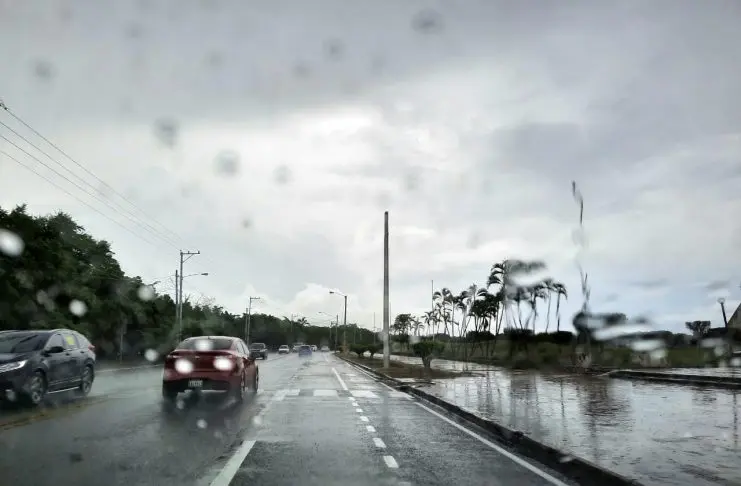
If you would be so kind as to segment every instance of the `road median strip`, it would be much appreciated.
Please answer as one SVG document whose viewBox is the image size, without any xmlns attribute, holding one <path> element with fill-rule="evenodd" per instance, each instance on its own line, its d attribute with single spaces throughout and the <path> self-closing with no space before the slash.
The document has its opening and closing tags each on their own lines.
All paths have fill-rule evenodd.
<svg viewBox="0 0 741 486">
<path fill-rule="evenodd" d="M 6 430 L 34 423 L 61 417 L 75 413 L 85 408 L 108 400 L 108 397 L 97 397 L 86 399 L 78 403 L 77 402 L 69 404 L 56 408 L 45 408 L 41 410 L 36 410 L 18 413 L 10 416 L 5 419 L 0 418 L 0 430 Z"/>
<path fill-rule="evenodd" d="M 443 409 L 449 413 L 486 431 L 498 441 L 519 454 L 546 466 L 572 480 L 580 484 L 588 485 L 597 484 L 601 486 L 642 486 L 639 482 L 603 468 L 591 462 L 563 452 L 548 445 L 531 438 L 520 431 L 514 430 L 480 416 L 433 395 L 388 376 L 373 369 L 336 354 L 335 356 L 349 364 L 372 375 L 384 383 L 401 391 L 411 394 Z"/>
</svg>

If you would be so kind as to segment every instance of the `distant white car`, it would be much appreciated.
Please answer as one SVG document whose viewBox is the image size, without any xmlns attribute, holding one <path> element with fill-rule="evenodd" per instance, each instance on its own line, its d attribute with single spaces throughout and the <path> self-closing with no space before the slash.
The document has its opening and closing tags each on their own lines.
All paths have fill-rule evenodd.
<svg viewBox="0 0 741 486">
<path fill-rule="evenodd" d="M 281 345 L 278 350 L 278 354 L 289 354 L 290 352 L 289 346 L 287 345 Z"/>
<path fill-rule="evenodd" d="M 322 352 L 328 352 L 330 351 L 329 347 L 325 345 L 326 346 L 322 346 L 321 349 Z"/>
<path fill-rule="evenodd" d="M 317 346 L 315 345 L 311 345 L 311 348 L 313 352 L 316 352 L 317 350 Z"/>
</svg>

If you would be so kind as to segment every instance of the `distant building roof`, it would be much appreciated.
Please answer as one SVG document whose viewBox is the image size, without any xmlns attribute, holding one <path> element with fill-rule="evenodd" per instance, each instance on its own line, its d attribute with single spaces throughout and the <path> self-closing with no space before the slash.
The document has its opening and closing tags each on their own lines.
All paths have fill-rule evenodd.
<svg viewBox="0 0 741 486">
<path fill-rule="evenodd" d="M 741 302 L 739 305 L 731 316 L 728 321 L 728 328 L 734 328 L 741 329 Z"/>
</svg>

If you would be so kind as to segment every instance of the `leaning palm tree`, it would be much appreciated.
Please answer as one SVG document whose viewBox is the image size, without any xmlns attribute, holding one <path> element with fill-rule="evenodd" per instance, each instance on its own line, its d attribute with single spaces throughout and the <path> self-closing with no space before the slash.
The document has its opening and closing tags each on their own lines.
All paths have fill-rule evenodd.
<svg viewBox="0 0 741 486">
<path fill-rule="evenodd" d="M 554 291 L 554 280 L 549 277 L 542 281 L 543 288 L 547 294 L 547 309 L 546 322 L 545 333 L 548 333 L 550 320 L 552 295 Z"/>
<path fill-rule="evenodd" d="M 556 306 L 557 324 L 557 332 L 560 331 L 560 317 L 561 319 L 560 310 L 560 305 L 561 295 L 567 301 L 568 295 L 566 287 L 563 283 L 559 282 L 554 282 L 552 288 L 556 294 L 557 298 Z"/>
</svg>

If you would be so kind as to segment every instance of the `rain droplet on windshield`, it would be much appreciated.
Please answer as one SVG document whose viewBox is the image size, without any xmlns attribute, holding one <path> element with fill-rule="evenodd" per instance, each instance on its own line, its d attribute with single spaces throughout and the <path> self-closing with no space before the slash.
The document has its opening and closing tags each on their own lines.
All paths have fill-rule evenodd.
<svg viewBox="0 0 741 486">
<path fill-rule="evenodd" d="M 236 152 L 230 151 L 223 151 L 217 156 L 215 169 L 218 175 L 234 176 L 239 170 L 240 158 Z"/>
<path fill-rule="evenodd" d="M 143 301 L 148 301 L 152 300 L 155 296 L 155 291 L 153 285 L 143 285 L 139 287 L 137 292 L 138 298 Z"/>
<path fill-rule="evenodd" d="M 416 31 L 425 34 L 432 34 L 441 32 L 443 29 L 443 20 L 441 15 L 437 11 L 430 9 L 426 9 L 417 13 L 412 20 L 412 28 Z"/>
<path fill-rule="evenodd" d="M 21 255 L 25 247 L 23 239 L 13 232 L 4 229 L 0 229 L 0 253 L 12 257 L 17 257 Z"/>
<path fill-rule="evenodd" d="M 52 65 L 48 61 L 40 60 L 34 64 L 33 72 L 35 76 L 44 81 L 50 81 L 54 74 L 54 70 Z"/>
<path fill-rule="evenodd" d="M 81 317 L 85 315 L 87 311 L 87 305 L 83 302 L 74 298 L 69 305 L 69 311 L 76 316 Z"/>
<path fill-rule="evenodd" d="M 158 358 L 159 354 L 156 350 L 152 349 L 147 349 L 144 354 L 145 358 L 146 359 L 151 362 L 155 362 Z"/>
<path fill-rule="evenodd" d="M 177 143 L 178 129 L 178 125 L 174 120 L 168 119 L 161 119 L 155 122 L 155 136 L 162 144 L 170 148 L 174 147 Z"/>
<path fill-rule="evenodd" d="M 328 58 L 335 60 L 339 59 L 343 56 L 344 50 L 344 46 L 341 40 L 337 39 L 331 39 L 326 41 L 324 45 L 324 50 Z"/>
<path fill-rule="evenodd" d="M 285 165 L 279 165 L 274 171 L 274 178 L 275 182 L 282 185 L 290 182 L 291 178 L 291 172 L 289 168 Z"/>
</svg>

